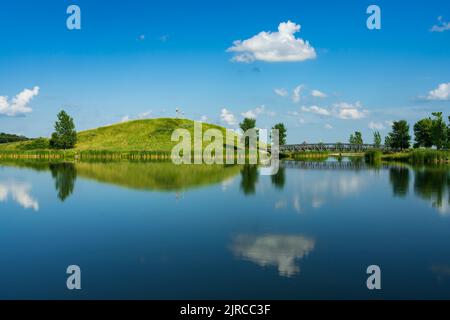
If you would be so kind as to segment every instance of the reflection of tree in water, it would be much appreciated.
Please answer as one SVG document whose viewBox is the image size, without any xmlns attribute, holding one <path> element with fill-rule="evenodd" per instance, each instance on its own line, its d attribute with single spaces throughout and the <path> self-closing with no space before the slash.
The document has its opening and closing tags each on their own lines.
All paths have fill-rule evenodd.
<svg viewBox="0 0 450 320">
<path fill-rule="evenodd" d="M 242 169 L 241 170 L 241 177 L 242 177 L 240 186 L 244 193 L 244 194 L 248 195 L 256 193 L 255 192 L 256 184 L 258 180 L 258 174 L 257 165 L 244 165 Z"/>
<path fill-rule="evenodd" d="M 392 185 L 394 195 L 397 196 L 403 197 L 407 195 L 409 190 L 409 185 L 410 177 L 409 168 L 405 167 L 391 167 L 389 170 L 389 175 L 390 181 Z"/>
<path fill-rule="evenodd" d="M 58 193 L 58 197 L 61 201 L 65 201 L 66 198 L 71 195 L 74 189 L 75 181 L 77 175 L 75 165 L 71 163 L 52 163 L 49 165 L 52 175 L 55 180 L 55 188 Z"/>
<path fill-rule="evenodd" d="M 415 172 L 414 189 L 415 193 L 424 199 L 428 200 L 433 201 L 433 206 L 441 208 L 443 205 L 443 201 L 446 194 L 450 188 L 450 180 L 449 173 L 446 168 L 429 168 L 431 169 L 416 170 Z M 450 203 L 450 199 L 448 199 L 448 203 Z"/>
<path fill-rule="evenodd" d="M 285 172 L 285 168 L 280 167 L 277 173 L 276 174 L 271 176 L 272 185 L 273 185 L 278 189 L 283 189 L 285 184 L 286 178 Z"/>
</svg>

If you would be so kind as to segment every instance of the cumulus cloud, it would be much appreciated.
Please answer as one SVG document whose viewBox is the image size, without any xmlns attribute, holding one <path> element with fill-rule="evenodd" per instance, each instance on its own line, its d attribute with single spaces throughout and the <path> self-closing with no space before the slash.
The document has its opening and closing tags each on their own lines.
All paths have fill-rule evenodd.
<svg viewBox="0 0 450 320">
<path fill-rule="evenodd" d="M 450 98 L 450 81 L 449 83 L 445 83 L 439 84 L 439 85 L 436 89 L 429 91 L 429 92 L 426 98 L 428 100 L 449 100 Z"/>
<path fill-rule="evenodd" d="M 124 122 L 126 122 L 130 121 L 130 119 L 129 115 L 126 115 L 122 117 L 121 120 L 122 124 Z"/>
<path fill-rule="evenodd" d="M 221 109 L 220 120 L 224 123 L 230 126 L 234 126 L 237 125 L 237 121 L 233 113 L 226 109 L 227 108 L 222 108 L 224 109 Z"/>
<path fill-rule="evenodd" d="M 340 102 L 333 105 L 333 112 L 336 117 L 342 119 L 354 119 L 352 120 L 364 118 L 367 115 L 368 111 L 362 109 L 362 106 L 360 102 L 357 102 L 354 104 L 344 102 Z"/>
<path fill-rule="evenodd" d="M 238 40 L 233 42 L 233 46 L 226 50 L 236 54 L 231 60 L 238 62 L 250 63 L 257 60 L 268 62 L 288 62 L 303 61 L 309 59 L 314 59 L 316 55 L 315 49 L 306 41 L 300 38 L 295 38 L 295 33 L 300 32 L 301 26 L 290 21 L 279 23 L 278 32 L 262 32 L 246 40 Z"/>
<path fill-rule="evenodd" d="M 25 89 L 14 97 L 10 102 L 7 96 L 0 96 L 0 114 L 8 116 L 14 116 L 21 115 L 32 112 L 32 109 L 29 104 L 33 98 L 39 94 L 39 87 L 36 86 L 32 89 Z"/>
<path fill-rule="evenodd" d="M 270 116 L 274 116 L 277 114 L 274 112 L 266 110 L 265 106 L 263 105 L 260 106 L 242 113 L 241 114 L 243 117 L 248 118 L 256 119 L 258 116 L 264 114 Z"/>
<path fill-rule="evenodd" d="M 362 108 L 361 102 L 357 102 L 354 104 L 343 102 L 339 103 L 335 103 L 331 108 L 320 107 L 315 105 L 307 107 L 308 106 L 302 106 L 300 111 L 328 117 L 331 116 L 337 118 L 346 120 L 351 118 L 352 120 L 364 118 L 368 113 L 368 111 Z"/>
<path fill-rule="evenodd" d="M 275 94 L 279 95 L 277 96 L 286 97 L 288 95 L 288 91 L 286 89 L 282 88 L 275 88 L 274 90 Z"/>
<path fill-rule="evenodd" d="M 318 90 L 312 90 L 311 94 L 313 97 L 320 98 L 324 98 L 328 96 L 324 93 Z"/>
<path fill-rule="evenodd" d="M 294 88 L 292 97 L 292 101 L 295 103 L 296 103 L 300 102 L 301 98 L 301 92 L 303 89 L 304 85 L 302 84 Z"/>
<path fill-rule="evenodd" d="M 296 265 L 296 261 L 305 257 L 315 248 L 315 239 L 301 235 L 288 235 L 268 234 L 259 236 L 245 235 L 241 235 L 234 237 L 231 249 L 236 256 L 254 263 L 262 267 L 271 266 L 276 266 L 280 276 L 291 277 L 299 273 L 301 269 Z"/>
<path fill-rule="evenodd" d="M 369 121 L 368 127 L 373 130 L 384 130 L 385 128 L 384 124 L 380 122 L 376 122 L 372 121 L 370 123 Z"/>
<path fill-rule="evenodd" d="M 325 124 L 324 128 L 329 130 L 333 129 L 333 126 L 330 124 Z"/>
<path fill-rule="evenodd" d="M 331 112 L 328 110 L 324 108 L 313 105 L 313 106 L 308 107 L 304 106 L 300 109 L 304 112 L 308 112 L 323 116 L 331 116 Z"/>
<path fill-rule="evenodd" d="M 439 16 L 438 19 L 438 24 L 433 26 L 430 30 L 432 32 L 443 32 L 449 30 L 450 30 L 450 22 L 448 22 L 444 21 L 442 16 Z"/>
</svg>

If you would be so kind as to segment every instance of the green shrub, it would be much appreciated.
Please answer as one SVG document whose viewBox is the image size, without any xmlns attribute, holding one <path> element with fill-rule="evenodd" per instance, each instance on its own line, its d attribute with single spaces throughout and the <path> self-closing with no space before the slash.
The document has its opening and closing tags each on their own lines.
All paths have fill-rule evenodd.
<svg viewBox="0 0 450 320">
<path fill-rule="evenodd" d="M 49 143 L 48 139 L 44 138 L 39 138 L 31 140 L 27 143 L 25 143 L 19 147 L 21 148 L 19 149 L 26 150 L 41 150 L 48 149 L 49 147 Z"/>
</svg>

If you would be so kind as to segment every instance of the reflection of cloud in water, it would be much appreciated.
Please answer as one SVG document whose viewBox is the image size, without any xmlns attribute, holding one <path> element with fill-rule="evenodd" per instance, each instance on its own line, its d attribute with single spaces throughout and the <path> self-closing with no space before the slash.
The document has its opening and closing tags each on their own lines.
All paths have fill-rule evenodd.
<svg viewBox="0 0 450 320">
<path fill-rule="evenodd" d="M 309 203 L 312 208 L 318 209 L 327 203 L 326 199 L 331 195 L 336 198 L 348 197 L 357 194 L 362 191 L 367 181 L 363 176 L 357 174 L 357 173 L 350 175 L 347 172 L 340 176 L 338 172 L 325 173 L 321 179 L 307 179 L 310 177 L 303 174 L 299 174 L 294 186 L 292 198 L 292 205 L 295 211 L 299 214 L 302 210 L 301 205 L 302 203 L 305 210 L 305 204 Z"/>
<path fill-rule="evenodd" d="M 279 274 L 282 276 L 290 277 L 300 272 L 300 268 L 295 263 L 295 259 L 301 259 L 314 249 L 315 243 L 314 239 L 302 236 L 294 235 L 273 235 L 269 234 L 267 235 L 257 236 L 241 235 L 234 238 L 232 249 L 234 254 L 246 260 L 251 261 L 263 267 L 268 266 L 277 266 Z"/>
<path fill-rule="evenodd" d="M 278 201 L 275 204 L 275 209 L 281 209 L 286 207 L 287 205 L 287 201 L 284 199 L 282 199 Z"/>
<path fill-rule="evenodd" d="M 6 182 L 0 182 L 0 202 L 5 202 L 11 194 L 12 199 L 26 209 L 31 208 L 35 210 L 35 211 L 39 210 L 39 205 L 37 200 L 33 199 L 30 194 L 31 186 L 30 184 L 11 181 Z"/>
<path fill-rule="evenodd" d="M 229 187 L 233 184 L 236 179 L 235 177 L 231 177 L 227 179 L 223 181 L 222 181 L 221 185 L 222 187 L 222 191 L 227 191 Z"/>
<path fill-rule="evenodd" d="M 440 215 L 445 216 L 449 215 L 450 213 L 450 207 L 449 203 L 444 201 L 440 206 L 434 205 L 437 209 Z"/>
</svg>

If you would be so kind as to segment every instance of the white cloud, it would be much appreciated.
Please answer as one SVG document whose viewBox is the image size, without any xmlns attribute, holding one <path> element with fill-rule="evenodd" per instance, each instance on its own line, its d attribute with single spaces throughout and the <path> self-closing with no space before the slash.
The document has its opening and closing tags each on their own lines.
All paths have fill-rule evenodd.
<svg viewBox="0 0 450 320">
<path fill-rule="evenodd" d="M 275 94 L 279 95 L 277 96 L 286 97 L 288 95 L 288 91 L 286 89 L 282 88 L 275 88 L 274 90 Z"/>
<path fill-rule="evenodd" d="M 259 106 L 254 109 L 244 112 L 240 114 L 245 118 L 250 118 L 255 119 L 260 115 L 264 114 L 270 116 L 274 116 L 277 114 L 274 112 L 266 110 L 265 106 L 263 105 Z"/>
<path fill-rule="evenodd" d="M 136 118 L 140 119 L 144 119 L 148 118 L 152 115 L 152 111 L 150 110 L 143 112 L 137 115 L 139 116 Z"/>
<path fill-rule="evenodd" d="M 220 118 L 222 122 L 230 126 L 233 126 L 237 125 L 237 121 L 233 113 L 232 113 L 228 110 L 226 108 L 222 108 L 221 111 Z"/>
<path fill-rule="evenodd" d="M 352 104 L 344 102 L 340 102 L 333 105 L 333 112 L 336 117 L 342 119 L 350 119 L 354 120 L 363 118 L 367 115 L 368 111 L 367 110 L 363 110 L 360 102 L 356 102 L 355 104 Z"/>
<path fill-rule="evenodd" d="M 206 115 L 202 115 L 200 119 L 201 122 L 207 122 L 208 121 L 208 117 Z"/>
<path fill-rule="evenodd" d="M 296 103 L 300 102 L 301 98 L 301 92 L 304 86 L 305 85 L 301 84 L 294 88 L 292 97 L 292 101 L 295 103 Z"/>
<path fill-rule="evenodd" d="M 344 102 L 340 103 L 335 103 L 332 108 L 328 108 L 320 107 L 315 105 L 307 107 L 308 106 L 302 106 L 300 111 L 311 113 L 322 116 L 327 116 L 325 117 L 332 116 L 341 119 L 347 120 L 348 119 L 360 119 L 365 117 L 368 113 L 368 111 L 362 108 L 361 102 L 357 102 L 354 104 Z"/>
<path fill-rule="evenodd" d="M 331 116 L 331 112 L 328 110 L 324 108 L 313 105 L 313 106 L 308 107 L 304 106 L 300 109 L 304 112 L 308 112 L 323 116 Z"/>
<path fill-rule="evenodd" d="M 443 17 L 441 16 L 439 16 L 438 19 L 438 24 L 433 26 L 430 30 L 432 32 L 443 32 L 449 30 L 450 30 L 450 22 L 447 22 L 443 21 Z"/>
<path fill-rule="evenodd" d="M 121 121 L 122 123 L 125 122 L 130 121 L 130 119 L 129 115 L 124 115 L 126 116 L 122 117 Z"/>
<path fill-rule="evenodd" d="M 313 97 L 322 98 L 326 98 L 327 96 L 326 94 L 318 90 L 312 90 L 311 94 Z"/>
<path fill-rule="evenodd" d="M 289 21 L 278 24 L 278 32 L 267 32 L 263 31 L 249 39 L 243 41 L 239 40 L 233 42 L 233 46 L 227 49 L 228 52 L 236 53 L 232 60 L 238 62 L 242 62 L 249 63 L 258 60 L 268 62 L 286 62 L 303 61 L 309 59 L 313 59 L 317 56 L 315 50 L 308 42 L 300 38 L 295 38 L 295 33 L 300 31 L 301 26 Z"/>
<path fill-rule="evenodd" d="M 13 116 L 20 115 L 32 112 L 32 109 L 29 104 L 33 98 L 39 94 L 39 87 L 36 86 L 32 89 L 25 89 L 14 97 L 10 102 L 7 96 L 0 96 L 0 114 L 8 116 Z"/>
<path fill-rule="evenodd" d="M 371 121 L 370 123 L 369 121 L 368 127 L 373 130 L 384 130 L 385 128 L 385 127 L 382 122 L 377 122 Z"/>
<path fill-rule="evenodd" d="M 437 88 L 433 90 L 429 91 L 428 96 L 425 98 L 428 100 L 449 100 L 450 98 L 450 81 L 449 83 L 445 83 L 439 84 L 438 88 Z"/>
<path fill-rule="evenodd" d="M 330 124 L 325 124 L 324 128 L 329 130 L 333 129 L 333 126 Z"/>
</svg>

